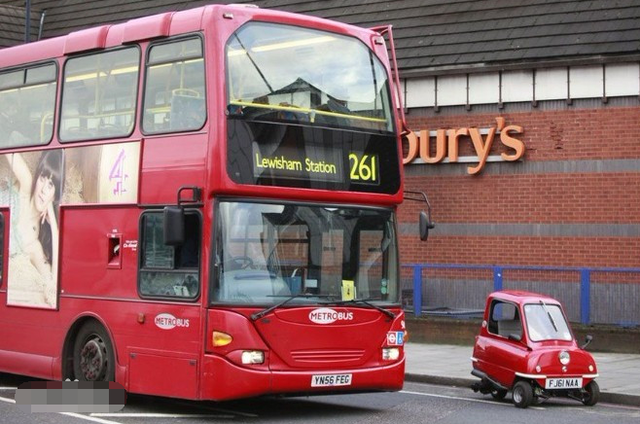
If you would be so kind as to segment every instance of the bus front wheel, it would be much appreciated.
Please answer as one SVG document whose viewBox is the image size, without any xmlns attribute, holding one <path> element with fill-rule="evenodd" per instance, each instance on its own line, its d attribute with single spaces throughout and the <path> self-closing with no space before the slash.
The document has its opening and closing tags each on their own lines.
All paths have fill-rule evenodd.
<svg viewBox="0 0 640 424">
<path fill-rule="evenodd" d="M 100 324 L 95 321 L 89 321 L 81 327 L 74 342 L 73 355 L 73 360 L 74 374 L 76 379 L 82 381 L 115 381 L 115 360 L 113 348 L 107 332 Z"/>
</svg>

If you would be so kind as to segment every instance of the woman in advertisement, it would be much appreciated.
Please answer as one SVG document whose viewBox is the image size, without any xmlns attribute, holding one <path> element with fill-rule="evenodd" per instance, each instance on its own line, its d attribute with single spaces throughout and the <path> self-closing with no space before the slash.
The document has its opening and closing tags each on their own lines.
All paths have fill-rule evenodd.
<svg viewBox="0 0 640 424">
<path fill-rule="evenodd" d="M 55 308 L 56 304 L 59 234 L 57 217 L 63 182 L 63 150 L 50 150 L 42 153 L 34 173 L 30 168 L 22 154 L 5 155 L 15 178 L 11 188 L 10 210 L 11 214 L 9 274 L 9 303 L 28 306 L 41 306 Z"/>
</svg>

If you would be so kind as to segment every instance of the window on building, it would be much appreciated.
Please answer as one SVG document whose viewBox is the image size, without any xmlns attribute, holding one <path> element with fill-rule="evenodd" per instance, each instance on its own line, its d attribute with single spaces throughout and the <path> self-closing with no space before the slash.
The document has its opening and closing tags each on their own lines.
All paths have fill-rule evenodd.
<svg viewBox="0 0 640 424">
<path fill-rule="evenodd" d="M 139 281 L 139 292 L 142 296 L 153 297 L 164 297 L 190 299 L 195 299 L 198 295 L 200 290 L 199 275 L 201 226 L 199 213 L 193 212 L 185 212 L 185 243 L 179 246 L 171 246 L 164 244 L 164 217 L 162 211 L 143 213 L 140 227 L 141 247 L 139 261 L 140 270 Z"/>
<path fill-rule="evenodd" d="M 144 111 L 142 126 L 145 133 L 161 133 L 196 130 L 202 128 L 206 119 L 206 102 L 203 52 L 201 39 L 197 37 L 152 46 L 149 52 L 146 68 L 147 75 L 145 88 Z"/>
<path fill-rule="evenodd" d="M 119 50 L 105 52 L 69 59 L 65 65 L 61 113 L 60 136 L 62 141 L 86 140 L 129 136 L 134 128 L 138 81 L 140 52 L 137 46 Z"/>
<path fill-rule="evenodd" d="M 0 141 L 0 148 L 7 148 L 47 144 L 52 138 L 56 93 L 56 76 L 57 72 L 55 64 L 47 64 L 29 68 L 10 71 L 0 74 L 0 133 L 3 137 Z"/>
</svg>

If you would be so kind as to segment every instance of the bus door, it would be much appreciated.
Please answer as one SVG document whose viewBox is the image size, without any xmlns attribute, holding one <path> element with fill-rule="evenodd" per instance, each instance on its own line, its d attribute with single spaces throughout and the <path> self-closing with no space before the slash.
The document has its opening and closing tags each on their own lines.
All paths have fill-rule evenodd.
<svg viewBox="0 0 640 424">
<path fill-rule="evenodd" d="M 142 212 L 140 220 L 140 239 L 138 289 L 140 297 L 145 300 L 139 308 L 139 328 L 128 341 L 129 392 L 192 398 L 197 398 L 199 360 L 202 344 L 200 335 L 201 327 L 201 311 L 199 301 L 202 295 L 202 248 L 202 216 L 198 209 L 186 209 L 184 216 L 184 241 L 177 245 L 167 245 L 164 241 L 164 215 L 161 209 Z"/>
</svg>

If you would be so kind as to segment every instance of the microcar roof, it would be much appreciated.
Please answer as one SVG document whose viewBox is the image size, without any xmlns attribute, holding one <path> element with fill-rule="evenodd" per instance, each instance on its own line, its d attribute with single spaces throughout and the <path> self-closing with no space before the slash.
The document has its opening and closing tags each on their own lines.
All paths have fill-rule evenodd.
<svg viewBox="0 0 640 424">
<path fill-rule="evenodd" d="M 533 303 L 537 303 L 541 300 L 546 303 L 551 304 L 560 304 L 559 301 L 546 295 L 526 291 L 510 290 L 504 290 L 491 293 L 489 296 L 492 299 L 498 299 L 512 302 L 521 305 Z"/>
</svg>

